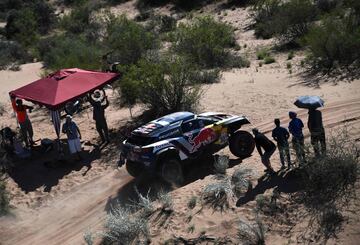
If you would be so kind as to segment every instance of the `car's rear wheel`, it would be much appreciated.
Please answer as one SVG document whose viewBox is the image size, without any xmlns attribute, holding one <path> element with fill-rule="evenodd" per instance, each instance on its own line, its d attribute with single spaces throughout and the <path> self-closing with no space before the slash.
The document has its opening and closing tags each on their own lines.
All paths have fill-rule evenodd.
<svg viewBox="0 0 360 245">
<path fill-rule="evenodd" d="M 237 131 L 231 135 L 229 141 L 229 147 L 232 154 L 242 159 L 246 158 L 250 156 L 254 150 L 255 146 L 255 141 L 253 137 L 249 132 L 243 131 Z"/>
<path fill-rule="evenodd" d="M 127 172 L 131 175 L 131 176 L 136 177 L 140 176 L 143 171 L 143 167 L 144 168 L 142 164 L 141 163 L 127 160 L 126 165 Z"/>
<path fill-rule="evenodd" d="M 183 184 L 184 180 L 183 173 L 183 169 L 181 163 L 179 159 L 175 157 L 165 157 L 161 162 L 161 177 L 167 182 L 176 186 L 179 186 Z"/>
</svg>

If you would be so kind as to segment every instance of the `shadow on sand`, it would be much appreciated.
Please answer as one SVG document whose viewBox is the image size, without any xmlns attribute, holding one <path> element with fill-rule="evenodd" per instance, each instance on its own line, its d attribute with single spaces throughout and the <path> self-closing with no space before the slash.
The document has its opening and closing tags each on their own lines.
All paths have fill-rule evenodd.
<svg viewBox="0 0 360 245">
<path fill-rule="evenodd" d="M 43 186 L 45 192 L 50 192 L 52 187 L 58 184 L 59 180 L 73 171 L 80 171 L 83 167 L 87 167 L 86 171 L 82 174 L 85 175 L 91 169 L 91 165 L 93 161 L 101 157 L 101 153 L 99 147 L 90 143 L 85 143 L 85 148 L 81 155 L 83 160 L 72 159 L 67 152 L 67 143 L 64 139 L 61 143 L 65 153 L 63 157 L 61 157 L 58 151 L 54 149 L 45 153 L 41 146 L 35 146 L 32 150 L 31 158 L 15 161 L 14 165 L 9 172 L 9 177 L 13 179 L 23 191 L 27 193 L 35 190 L 38 188 Z"/>
<path fill-rule="evenodd" d="M 279 192 L 288 193 L 293 193 L 297 192 L 302 189 L 301 180 L 301 169 L 293 169 L 286 171 L 280 172 L 280 171 L 276 173 L 271 175 L 269 174 L 265 174 L 258 179 L 258 183 L 254 188 L 247 192 L 245 196 L 242 197 L 237 201 L 236 206 L 241 206 L 251 201 L 255 200 L 257 195 L 265 193 L 266 190 L 271 189 L 277 187 Z"/>
<path fill-rule="evenodd" d="M 175 187 L 165 182 L 158 176 L 153 176 L 145 175 L 141 177 L 134 179 L 119 189 L 115 197 L 110 197 L 107 202 L 105 209 L 107 212 L 111 211 L 112 207 L 119 205 L 124 207 L 130 204 L 130 205 L 137 202 L 139 198 L 136 189 L 138 190 L 140 194 L 145 195 L 149 194 L 149 196 L 152 200 L 156 199 L 159 192 L 168 192 L 174 190 Z M 191 161 L 187 164 L 184 170 L 184 183 L 182 186 L 189 184 L 197 180 L 202 179 L 211 174 L 214 174 L 214 155 L 207 155 L 203 156 L 199 159 Z M 236 165 L 241 163 L 241 159 L 230 159 L 229 167 L 232 167 Z"/>
</svg>

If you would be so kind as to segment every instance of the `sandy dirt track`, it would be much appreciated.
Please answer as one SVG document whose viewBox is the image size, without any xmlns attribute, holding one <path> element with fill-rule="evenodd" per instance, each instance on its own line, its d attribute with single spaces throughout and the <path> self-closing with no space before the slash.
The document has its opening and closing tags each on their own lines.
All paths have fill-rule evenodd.
<svg viewBox="0 0 360 245">
<path fill-rule="evenodd" d="M 40 210 L 20 215 L 14 219 L 10 217 L 5 220 L 1 229 L 0 235 L 2 244 L 79 244 L 83 243 L 82 233 L 89 228 L 93 229 L 100 228 L 110 207 L 109 200 L 118 195 L 120 189 L 132 180 L 127 174 L 123 168 L 119 171 L 111 172 L 97 178 L 90 182 L 80 185 L 63 195 L 55 198 L 48 207 L 44 207 Z M 360 141 L 360 100 L 349 100 L 328 105 L 323 111 L 324 122 L 328 131 L 335 127 L 347 124 L 352 134 L 353 140 Z M 261 130 L 268 131 L 272 128 L 272 121 L 268 121 L 257 125 Z M 256 161 L 257 157 L 245 160 L 248 164 Z M 305 111 L 299 111 L 299 117 L 305 117 Z"/>
</svg>

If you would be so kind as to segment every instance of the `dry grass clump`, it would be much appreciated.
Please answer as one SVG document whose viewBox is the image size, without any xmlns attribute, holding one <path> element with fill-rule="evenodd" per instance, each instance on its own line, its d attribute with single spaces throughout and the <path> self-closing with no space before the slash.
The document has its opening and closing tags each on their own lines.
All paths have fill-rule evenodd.
<svg viewBox="0 0 360 245">
<path fill-rule="evenodd" d="M 204 203 L 204 204 L 209 205 L 215 210 L 224 211 L 224 210 L 229 208 L 229 202 L 231 198 L 233 198 L 234 195 L 231 184 L 229 179 L 224 179 L 226 180 L 222 180 L 215 183 L 208 184 L 202 191 L 202 199 Z"/>
<path fill-rule="evenodd" d="M 214 158 L 214 165 L 215 173 L 221 175 L 226 175 L 226 171 L 229 166 L 229 157 L 225 155 L 215 155 Z"/>
<path fill-rule="evenodd" d="M 197 197 L 196 196 L 192 196 L 189 201 L 188 200 L 187 207 L 190 209 L 194 209 L 196 205 L 197 201 Z"/>
<path fill-rule="evenodd" d="M 157 199 L 161 205 L 163 210 L 173 211 L 173 200 L 171 194 L 162 190 L 158 192 Z"/>
<path fill-rule="evenodd" d="M 105 225 L 105 229 L 107 229 L 103 232 L 104 240 L 105 244 L 122 244 L 126 245 L 135 243 L 139 243 L 143 241 L 147 240 L 148 234 L 148 220 L 140 215 L 133 214 L 128 208 L 125 208 L 118 205 L 108 214 Z"/>
<path fill-rule="evenodd" d="M 253 173 L 251 169 L 245 169 L 241 168 L 236 170 L 235 171 L 231 178 L 231 183 L 233 184 L 234 188 L 234 192 L 238 197 L 244 193 L 252 189 L 252 185 L 249 179 L 249 178 L 252 174 Z"/>
<path fill-rule="evenodd" d="M 266 230 L 264 225 L 258 216 L 256 219 L 255 223 L 251 224 L 242 220 L 241 219 L 239 224 L 238 231 L 238 239 L 244 243 L 242 244 L 253 245 L 265 245 L 265 236 Z"/>
<path fill-rule="evenodd" d="M 153 202 L 150 198 L 149 196 L 150 192 L 150 188 L 149 190 L 145 196 L 140 193 L 136 187 L 135 190 L 138 196 L 138 200 L 136 202 L 135 201 L 133 206 L 141 213 L 142 217 L 148 217 L 152 215 L 154 213 L 155 209 Z"/>
</svg>

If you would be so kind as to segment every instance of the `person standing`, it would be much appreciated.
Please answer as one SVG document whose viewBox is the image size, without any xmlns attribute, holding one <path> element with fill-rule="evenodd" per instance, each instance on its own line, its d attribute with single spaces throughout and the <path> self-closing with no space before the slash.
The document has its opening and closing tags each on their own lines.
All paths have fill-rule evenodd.
<svg viewBox="0 0 360 245">
<path fill-rule="evenodd" d="M 78 160 L 81 160 L 81 151 L 82 151 L 80 139 L 81 139 L 81 134 L 79 129 L 75 122 L 72 121 L 72 117 L 69 115 L 67 115 L 66 118 L 66 122 L 63 124 L 62 131 L 64 133 L 67 135 L 69 150 L 71 155 L 75 154 L 76 153 L 78 157 Z"/>
<path fill-rule="evenodd" d="M 280 168 L 284 169 L 285 167 L 285 155 L 286 157 L 286 161 L 289 169 L 291 166 L 291 161 L 289 147 L 288 140 L 290 136 L 288 130 L 283 127 L 280 126 L 280 120 L 275 118 L 274 122 L 276 126 L 273 130 L 272 132 L 272 136 L 277 143 L 277 146 L 279 151 L 280 159 L 282 167 Z"/>
<path fill-rule="evenodd" d="M 27 147 L 28 146 L 34 145 L 33 134 L 33 129 L 32 124 L 27 114 L 27 109 L 31 114 L 31 112 L 33 108 L 32 106 L 24 105 L 22 100 L 21 99 L 17 99 L 13 105 L 13 107 L 16 113 L 17 118 L 20 128 L 23 139 Z"/>
<path fill-rule="evenodd" d="M 326 146 L 325 131 L 323 126 L 322 115 L 321 111 L 318 110 L 314 108 L 310 109 L 309 108 L 308 117 L 308 127 L 310 132 L 311 138 L 311 143 L 314 149 L 315 156 L 318 157 L 320 156 L 320 147 L 321 149 L 321 153 L 323 156 L 326 152 Z"/>
<path fill-rule="evenodd" d="M 272 167 L 270 162 L 270 158 L 274 152 L 275 152 L 276 148 L 275 144 L 257 129 L 256 128 L 252 130 L 255 138 L 256 147 L 261 157 L 262 162 L 266 168 L 266 172 L 274 173 L 275 172 Z M 261 152 L 263 148 L 264 152 Z"/>
<path fill-rule="evenodd" d="M 91 95 L 88 96 L 88 100 L 93 107 L 93 118 L 95 121 L 96 125 L 96 129 L 101 137 L 102 143 L 109 143 L 109 138 L 108 127 L 107 122 L 105 116 L 105 109 L 109 106 L 109 102 L 107 96 L 105 96 L 105 104 L 102 104 L 103 100 L 101 99 L 101 95 L 99 90 L 95 90 L 94 94 L 93 95 L 95 99 L 93 99 Z"/>
<path fill-rule="evenodd" d="M 295 112 L 291 111 L 290 110 L 289 115 L 289 116 L 291 120 L 289 124 L 289 131 L 292 135 L 292 143 L 296 153 L 297 158 L 299 162 L 299 164 L 303 164 L 305 161 L 305 152 L 304 147 L 305 149 L 304 140 L 304 136 L 302 130 L 304 126 L 304 125 L 301 119 L 297 118 L 297 114 Z"/>
</svg>

